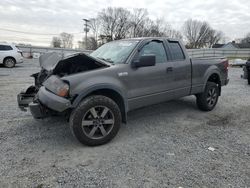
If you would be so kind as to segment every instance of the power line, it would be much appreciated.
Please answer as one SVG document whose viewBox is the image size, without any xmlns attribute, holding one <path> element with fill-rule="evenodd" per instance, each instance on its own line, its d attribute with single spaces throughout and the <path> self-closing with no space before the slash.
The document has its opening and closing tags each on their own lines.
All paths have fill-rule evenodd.
<svg viewBox="0 0 250 188">
<path fill-rule="evenodd" d="M 61 35 L 58 33 L 52 33 L 54 34 L 50 33 L 37 33 L 31 32 L 21 31 L 10 29 L 0 28 L 0 30 L 5 31 L 13 32 L 18 33 L 26 34 L 33 35 L 45 35 L 49 36 L 56 35 Z M 76 33 L 68 33 L 73 35 L 78 34 L 83 34 L 80 32 Z"/>
</svg>

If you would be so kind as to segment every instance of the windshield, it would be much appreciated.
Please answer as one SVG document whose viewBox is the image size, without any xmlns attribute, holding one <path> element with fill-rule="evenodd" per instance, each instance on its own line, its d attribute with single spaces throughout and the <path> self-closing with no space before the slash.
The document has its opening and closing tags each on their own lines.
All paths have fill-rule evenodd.
<svg viewBox="0 0 250 188">
<path fill-rule="evenodd" d="M 99 48 L 90 54 L 90 56 L 101 59 L 114 64 L 119 64 L 124 63 L 132 51 L 135 47 L 137 45 L 138 41 L 127 41 L 123 40 L 125 41 L 115 41 L 107 43 L 103 45 Z"/>
</svg>

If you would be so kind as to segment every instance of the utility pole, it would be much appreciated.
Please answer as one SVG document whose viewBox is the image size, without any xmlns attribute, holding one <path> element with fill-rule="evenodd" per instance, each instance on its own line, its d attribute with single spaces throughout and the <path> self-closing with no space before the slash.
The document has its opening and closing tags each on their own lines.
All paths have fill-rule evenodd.
<svg viewBox="0 0 250 188">
<path fill-rule="evenodd" d="M 89 25 L 88 24 L 89 20 L 87 19 L 83 19 L 84 22 L 85 20 L 85 25 L 84 23 L 85 29 L 84 27 L 85 35 L 85 49 L 87 49 L 87 34 L 89 31 L 89 27 L 88 29 Z"/>
</svg>

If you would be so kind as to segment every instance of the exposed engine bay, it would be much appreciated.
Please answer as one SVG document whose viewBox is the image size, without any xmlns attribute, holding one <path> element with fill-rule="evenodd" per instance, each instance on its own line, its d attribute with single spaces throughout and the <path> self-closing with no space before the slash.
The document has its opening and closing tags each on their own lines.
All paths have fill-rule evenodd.
<svg viewBox="0 0 250 188">
<path fill-rule="evenodd" d="M 36 100 L 35 97 L 40 88 L 43 84 L 51 75 L 55 75 L 59 77 L 61 77 L 73 74 L 89 71 L 96 69 L 108 67 L 109 65 L 102 61 L 98 59 L 92 57 L 83 53 L 79 53 L 68 56 L 64 58 L 62 58 L 59 54 L 55 53 L 48 53 L 41 56 L 40 55 L 39 61 L 41 69 L 41 71 L 37 73 L 31 75 L 35 80 L 35 84 L 31 86 L 25 91 L 21 92 L 18 96 L 18 100 L 20 101 L 19 106 L 22 110 L 26 110 L 25 109 L 32 101 Z"/>
<path fill-rule="evenodd" d="M 41 71 L 32 75 L 31 76 L 35 78 L 35 85 L 40 87 L 42 83 L 51 75 L 56 75 L 60 77 L 73 74 L 92 70 L 110 66 L 99 60 L 94 58 L 90 56 L 83 53 L 78 53 L 67 57 L 62 59 L 57 53 L 47 53 L 49 54 L 45 54 L 39 58 L 40 65 L 41 67 Z"/>
</svg>

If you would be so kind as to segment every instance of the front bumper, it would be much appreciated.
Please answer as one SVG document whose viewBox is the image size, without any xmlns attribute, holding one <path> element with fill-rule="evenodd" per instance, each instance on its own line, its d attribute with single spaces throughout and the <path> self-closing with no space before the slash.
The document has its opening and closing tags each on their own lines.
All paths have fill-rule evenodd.
<svg viewBox="0 0 250 188">
<path fill-rule="evenodd" d="M 17 96 L 18 107 L 23 111 L 27 111 L 28 106 L 29 108 L 29 103 L 31 103 L 34 99 L 36 94 L 36 90 L 34 86 L 30 86 L 30 87 L 25 90 L 27 91 L 24 91 L 20 92 Z"/>
<path fill-rule="evenodd" d="M 42 104 L 50 109 L 54 110 L 58 112 L 62 112 L 68 109 L 69 108 L 71 108 L 71 102 L 67 99 L 59 96 L 49 91 L 43 86 L 39 89 L 38 95 L 38 99 Z"/>
<path fill-rule="evenodd" d="M 68 109 L 71 108 L 71 103 L 69 100 L 62 97 L 56 95 L 47 90 L 43 85 L 39 90 L 37 94 L 36 93 L 32 93 L 32 94 L 26 92 L 22 92 L 17 96 L 18 104 L 19 108 L 24 111 L 27 111 L 27 108 L 29 108 L 34 118 L 43 118 L 48 116 L 54 113 L 63 112 Z"/>
</svg>

